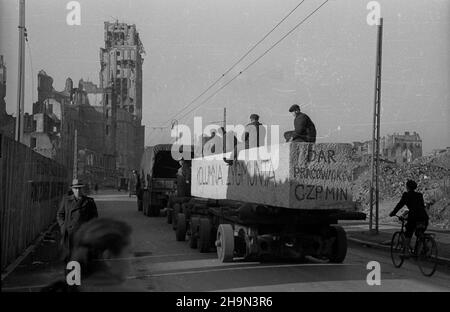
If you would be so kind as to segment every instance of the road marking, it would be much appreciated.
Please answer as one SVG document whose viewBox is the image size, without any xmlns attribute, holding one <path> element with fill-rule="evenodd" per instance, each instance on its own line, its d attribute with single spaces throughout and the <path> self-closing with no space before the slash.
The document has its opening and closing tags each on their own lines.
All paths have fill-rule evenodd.
<svg viewBox="0 0 450 312">
<path fill-rule="evenodd" d="M 306 267 L 319 266 L 361 266 L 358 264 L 323 264 L 319 263 L 317 264 L 303 264 L 281 265 L 257 266 L 235 267 L 229 268 L 211 269 L 207 270 L 189 271 L 171 272 L 155 274 L 142 275 L 138 276 L 130 276 L 126 279 L 135 279 L 145 277 L 156 277 L 167 276 L 180 275 L 195 274 L 206 273 L 226 271 L 245 270 L 263 269 L 278 268 Z"/>
<path fill-rule="evenodd" d="M 194 255 L 198 256 L 198 254 L 196 253 L 184 253 L 180 254 L 171 254 L 157 255 L 153 255 L 137 257 L 118 258 L 110 259 L 106 259 L 109 261 L 118 261 L 133 260 L 137 260 L 151 258 L 155 258 L 172 257 L 177 256 L 175 257 L 183 256 Z M 96 260 L 99 261 L 105 261 L 103 260 Z M 204 258 L 207 259 L 211 259 L 209 258 Z M 215 258 L 210 258 L 213 259 Z"/>
<path fill-rule="evenodd" d="M 404 291 L 413 292 L 420 291 L 449 291 L 448 288 L 436 286 L 430 284 L 408 279 L 384 279 L 381 286 L 368 286 L 364 280 L 327 281 L 315 282 L 309 282 L 291 283 L 271 285 L 234 288 L 214 290 L 214 292 L 265 292 L 269 291 L 274 292 L 297 292 L 301 291 L 306 292 L 318 292 L 345 291 L 349 292 L 374 291 Z"/>
<path fill-rule="evenodd" d="M 30 289 L 41 288 L 48 286 L 48 284 L 43 284 L 45 285 L 40 285 L 26 286 L 8 287 L 2 287 L 2 291 L 15 291 L 23 289 L 28 289 L 30 291 L 32 290 Z"/>
</svg>

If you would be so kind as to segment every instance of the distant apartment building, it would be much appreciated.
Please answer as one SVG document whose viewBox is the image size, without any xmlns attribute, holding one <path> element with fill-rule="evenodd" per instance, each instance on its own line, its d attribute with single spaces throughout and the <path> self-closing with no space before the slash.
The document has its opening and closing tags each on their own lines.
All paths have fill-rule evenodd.
<svg viewBox="0 0 450 312">
<path fill-rule="evenodd" d="M 0 132 L 5 135 L 14 139 L 15 135 L 15 118 L 6 112 L 6 104 L 5 100 L 6 94 L 7 72 L 7 68 L 4 60 L 3 55 L 0 55 Z"/>
<path fill-rule="evenodd" d="M 422 156 L 422 141 L 418 133 L 414 132 L 412 133 L 406 132 L 403 134 L 396 133 L 380 138 L 380 157 L 386 160 L 395 162 L 399 164 L 412 162 L 414 160 Z M 372 141 L 358 142 L 354 142 L 353 145 L 355 152 L 360 156 L 370 156 L 372 153 Z"/>
<path fill-rule="evenodd" d="M 144 127 L 141 123 L 142 119 L 142 69 L 144 49 L 135 26 L 117 22 L 104 22 L 104 33 L 105 47 L 100 49 L 100 88 L 104 90 L 103 99 L 106 121 L 105 129 L 106 141 L 110 151 L 116 152 L 116 167 L 121 173 L 123 178 L 127 178 L 132 170 L 138 168 L 144 148 Z"/>
</svg>

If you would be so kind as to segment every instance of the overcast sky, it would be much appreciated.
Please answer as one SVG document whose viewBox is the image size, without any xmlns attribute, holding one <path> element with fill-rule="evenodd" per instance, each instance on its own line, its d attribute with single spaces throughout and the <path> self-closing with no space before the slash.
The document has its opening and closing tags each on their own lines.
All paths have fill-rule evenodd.
<svg viewBox="0 0 450 312">
<path fill-rule="evenodd" d="M 26 47 L 26 110 L 30 112 L 32 102 L 37 100 L 37 72 L 43 68 L 54 80 L 55 90 L 63 90 L 66 77 L 71 77 L 75 83 L 81 78 L 99 83 L 99 48 L 104 45 L 103 22 L 117 20 L 136 24 L 146 51 L 143 69 L 143 123 L 146 127 L 146 145 L 169 141 L 169 130 L 152 130 L 174 115 L 211 84 L 291 10 L 301 1 L 298 0 L 81 0 L 81 26 L 67 26 L 66 21 L 66 0 L 27 0 L 27 26 L 30 44 Z M 299 103 L 315 122 L 318 132 L 318 142 L 348 142 L 371 139 L 375 64 L 376 26 L 369 26 L 366 21 L 368 0 L 331 0 L 312 17 L 238 78 L 194 112 L 206 122 L 222 120 L 223 108 L 227 107 L 227 121 L 234 124 L 247 123 L 250 113 L 259 113 L 262 123 L 279 124 L 281 133 L 292 128 L 292 118 L 287 110 L 292 103 Z M 379 1 L 384 22 L 381 135 L 415 130 L 422 136 L 425 155 L 435 148 L 450 146 L 450 0 L 386 0 Z M 18 15 L 18 1 L 0 0 L 0 54 L 4 54 L 8 70 L 7 93 L 7 111 L 15 114 L 17 77 Z M 220 87 L 262 53 L 323 2 L 323 0 L 306 0 L 295 13 L 240 65 L 227 75 L 215 88 Z M 180 123 L 192 124 L 194 114 L 190 113 Z"/>
</svg>

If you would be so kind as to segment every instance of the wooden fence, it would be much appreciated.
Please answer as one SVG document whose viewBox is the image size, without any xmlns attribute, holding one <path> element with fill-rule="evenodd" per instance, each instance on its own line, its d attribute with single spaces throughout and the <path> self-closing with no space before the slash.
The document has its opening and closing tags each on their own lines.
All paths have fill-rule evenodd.
<svg viewBox="0 0 450 312">
<path fill-rule="evenodd" d="M 4 136 L 0 132 L 0 199 L 1 267 L 2 271 L 22 253 L 55 219 L 58 205 L 63 195 L 67 190 L 68 185 L 66 168 L 58 163 L 35 152 L 27 146 L 16 142 L 11 138 Z"/>
</svg>

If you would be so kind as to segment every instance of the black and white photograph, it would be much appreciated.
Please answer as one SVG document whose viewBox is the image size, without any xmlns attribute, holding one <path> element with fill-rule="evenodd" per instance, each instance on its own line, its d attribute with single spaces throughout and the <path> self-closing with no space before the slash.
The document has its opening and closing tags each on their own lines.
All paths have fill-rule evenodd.
<svg viewBox="0 0 450 312">
<path fill-rule="evenodd" d="M 294 304 L 297 293 L 378 292 L 450 292 L 450 0 L 0 0 L 0 185 L 1 293 L 161 293 L 160 305 L 177 311 L 244 310 L 260 311 L 282 306 L 282 293 Z"/>
</svg>

